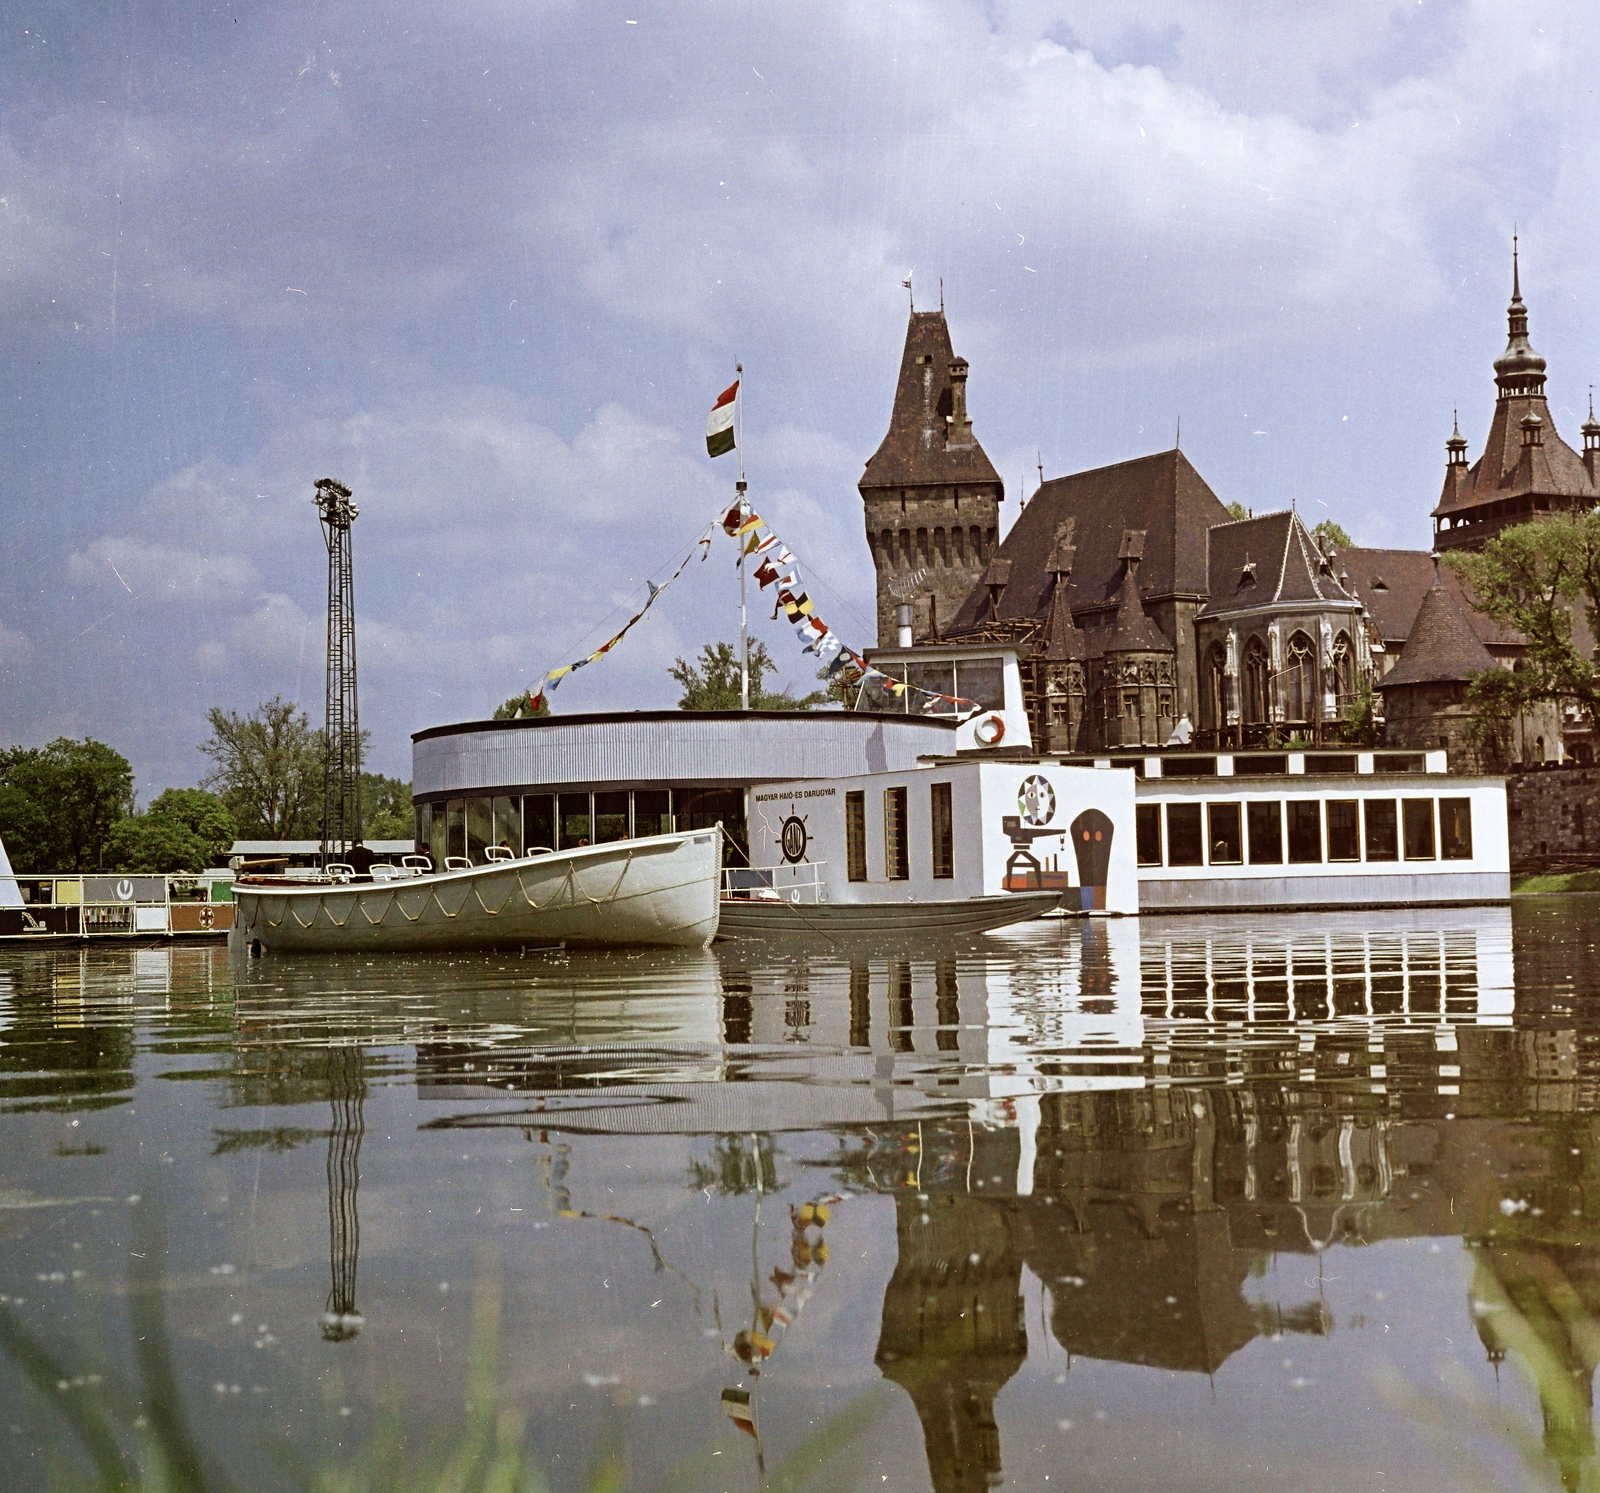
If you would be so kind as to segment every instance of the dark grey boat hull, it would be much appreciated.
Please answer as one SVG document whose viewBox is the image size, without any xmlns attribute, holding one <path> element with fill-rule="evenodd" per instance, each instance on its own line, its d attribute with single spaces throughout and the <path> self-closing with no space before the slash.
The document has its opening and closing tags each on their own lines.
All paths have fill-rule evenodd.
<svg viewBox="0 0 1600 1493">
<path fill-rule="evenodd" d="M 1057 891 L 997 895 L 950 901 L 795 904 L 784 900 L 726 898 L 722 901 L 718 939 L 816 933 L 830 936 L 868 934 L 912 934 L 943 935 L 980 933 L 1035 918 L 1058 908 L 1062 898 Z"/>
</svg>

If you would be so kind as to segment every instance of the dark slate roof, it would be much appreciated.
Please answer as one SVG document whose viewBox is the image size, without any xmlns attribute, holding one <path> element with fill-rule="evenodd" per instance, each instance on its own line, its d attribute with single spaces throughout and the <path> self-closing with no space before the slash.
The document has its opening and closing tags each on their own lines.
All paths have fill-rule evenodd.
<svg viewBox="0 0 1600 1493">
<path fill-rule="evenodd" d="M 1112 635 L 1103 647 L 1103 652 L 1173 652 L 1173 645 L 1144 612 L 1134 566 L 1129 565 L 1126 569 L 1122 585 L 1118 593 L 1118 606 Z"/>
<path fill-rule="evenodd" d="M 1519 283 L 1514 279 L 1513 301 L 1508 309 L 1509 340 L 1506 352 L 1495 364 L 1496 382 L 1502 389 L 1520 390 L 1497 398 L 1483 453 L 1458 488 L 1453 474 L 1448 472 L 1434 517 L 1452 514 L 1493 502 L 1532 494 L 1591 500 L 1600 495 L 1580 456 L 1558 436 L 1543 393 L 1545 362 L 1528 345 L 1526 309 L 1521 300 Z M 1528 448 L 1523 445 L 1522 423 L 1531 414 L 1542 423 L 1542 444 Z"/>
<path fill-rule="evenodd" d="M 1000 478 L 975 438 L 969 446 L 946 446 L 947 416 L 952 410 L 950 367 L 955 355 L 943 310 L 911 313 L 888 432 L 868 463 L 858 485 L 861 489 L 937 484 L 961 485 L 1000 482 Z"/>
<path fill-rule="evenodd" d="M 1084 633 L 1076 626 L 1063 587 L 1059 593 L 1053 593 L 1047 620 L 1040 634 L 1041 650 L 1038 656 L 1047 661 L 1083 660 L 1088 654 Z"/>
<path fill-rule="evenodd" d="M 1459 491 L 1449 476 L 1434 516 L 1453 514 L 1492 502 L 1533 494 L 1594 500 L 1598 495 L 1580 456 L 1559 437 L 1543 396 L 1513 396 L 1497 400 L 1483 454 L 1469 469 Z M 1530 413 L 1542 420 L 1542 444 L 1525 448 L 1522 443 L 1522 420 Z"/>
<path fill-rule="evenodd" d="M 1208 530 L 1209 600 L 1200 616 L 1216 615 L 1267 603 L 1351 603 L 1355 600 L 1337 580 L 1338 562 L 1325 574 L 1322 554 L 1299 514 L 1291 510 L 1218 525 Z"/>
<path fill-rule="evenodd" d="M 1000 618 L 1043 618 L 1055 587 L 1049 564 L 1060 526 L 1072 519 L 1076 541 L 1069 595 L 1074 612 L 1114 605 L 1125 571 L 1118 554 L 1126 530 L 1145 530 L 1145 551 L 1139 570 L 1140 593 L 1147 599 L 1175 593 L 1204 596 L 1207 589 L 1205 531 L 1209 526 L 1230 521 L 1227 510 L 1181 452 L 1173 450 L 1043 482 L 996 551 L 1013 562 L 1012 575 L 1000 606 Z M 987 619 L 988 597 L 980 588 L 968 597 L 949 628 L 952 634 L 979 626 Z"/>
<path fill-rule="evenodd" d="M 1463 608 L 1440 581 L 1436 579 L 1424 596 L 1399 663 L 1378 683 L 1381 690 L 1426 683 L 1464 681 L 1475 673 L 1495 666 L 1494 660 L 1475 633 Z"/>
<path fill-rule="evenodd" d="M 1362 601 L 1386 645 L 1405 645 L 1424 597 L 1433 581 L 1433 558 L 1427 551 L 1352 547 L 1337 552 L 1333 562 L 1335 571 L 1347 575 L 1347 587 Z M 1451 567 L 1440 567 L 1441 582 L 1460 605 L 1478 639 L 1487 646 L 1507 648 L 1521 646 L 1523 639 L 1476 610 L 1473 598 Z"/>
</svg>

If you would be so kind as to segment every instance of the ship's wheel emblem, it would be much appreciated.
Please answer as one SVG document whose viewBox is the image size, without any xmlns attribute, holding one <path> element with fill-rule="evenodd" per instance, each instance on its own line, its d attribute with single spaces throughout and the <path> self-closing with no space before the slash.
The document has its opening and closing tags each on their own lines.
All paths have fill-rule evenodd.
<svg viewBox="0 0 1600 1493">
<path fill-rule="evenodd" d="M 808 832 L 804 818 L 792 813 L 781 822 L 779 841 L 785 862 L 792 864 L 799 863 L 805 859 L 808 843 Z"/>
<path fill-rule="evenodd" d="M 1056 796 L 1050 783 L 1041 775 L 1032 775 L 1023 780 L 1018 797 L 1018 805 L 1022 821 L 1027 826 L 1036 828 L 1050 824 L 1056 808 Z"/>
</svg>

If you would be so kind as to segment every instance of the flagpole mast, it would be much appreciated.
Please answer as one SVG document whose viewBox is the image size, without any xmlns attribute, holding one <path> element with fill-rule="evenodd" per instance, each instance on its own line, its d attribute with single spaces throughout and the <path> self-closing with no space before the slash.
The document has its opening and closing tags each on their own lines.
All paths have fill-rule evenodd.
<svg viewBox="0 0 1600 1493">
<path fill-rule="evenodd" d="M 741 548 L 738 560 L 740 599 L 740 669 L 741 711 L 749 710 L 749 666 L 744 541 L 742 535 L 740 539 Z M 745 477 L 742 434 L 742 363 L 736 363 L 737 391 L 735 398 L 735 437 L 740 460 L 740 474 L 736 486 L 742 518 L 746 508 L 747 483 Z"/>
</svg>

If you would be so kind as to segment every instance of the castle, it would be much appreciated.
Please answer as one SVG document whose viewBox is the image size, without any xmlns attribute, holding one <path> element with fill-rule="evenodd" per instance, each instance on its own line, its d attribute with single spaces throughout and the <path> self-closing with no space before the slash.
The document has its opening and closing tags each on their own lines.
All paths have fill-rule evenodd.
<svg viewBox="0 0 1600 1493">
<path fill-rule="evenodd" d="M 1004 485 L 975 434 L 967 403 L 968 363 L 955 355 L 943 306 L 936 312 L 911 312 L 888 432 L 859 479 L 866 533 L 876 566 L 878 645 L 951 643 L 1002 644 L 1020 650 L 1032 741 L 1046 752 L 1083 752 L 1187 743 L 1209 749 L 1345 740 L 1346 721 L 1376 692 L 1389 746 L 1449 749 L 1452 763 L 1468 769 L 1557 756 L 1590 754 L 1582 733 L 1552 710 L 1518 721 L 1504 742 L 1477 741 L 1464 703 L 1468 677 L 1489 663 L 1513 666 L 1523 642 L 1477 611 L 1454 574 L 1424 550 L 1324 547 L 1294 509 L 1236 519 L 1179 448 L 1042 482 L 1003 539 L 999 531 Z M 1497 398 L 1482 456 L 1469 468 L 1458 424 L 1448 441 L 1444 491 L 1434 512 L 1434 552 L 1481 546 L 1503 528 L 1561 510 L 1592 508 L 1600 497 L 1600 424 L 1589 414 L 1580 455 L 1560 440 L 1545 399 L 1545 361 L 1531 348 L 1515 247 L 1507 349 L 1494 364 Z"/>
</svg>

